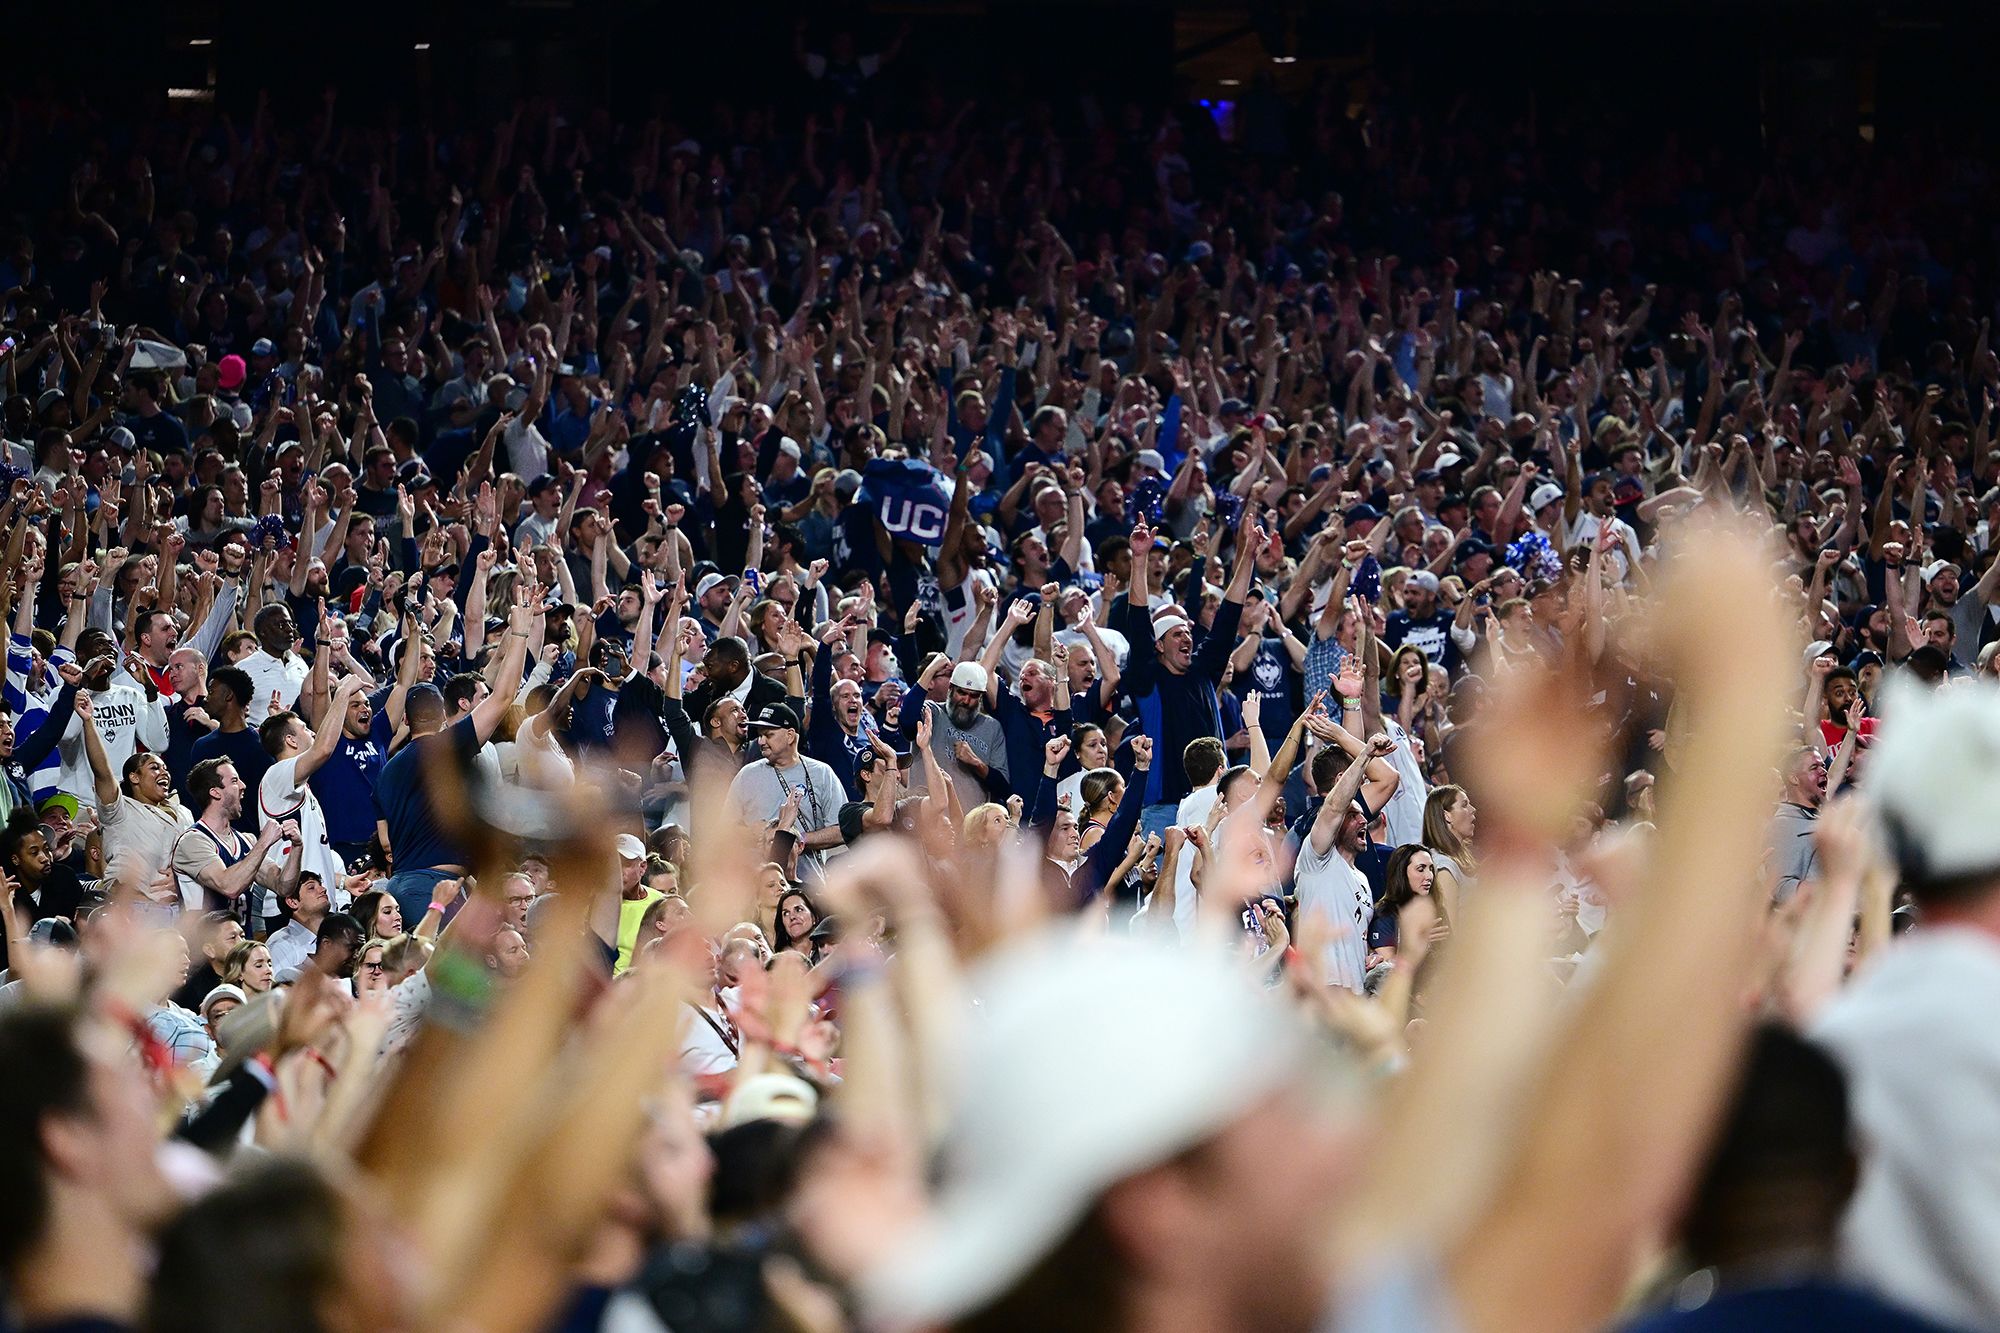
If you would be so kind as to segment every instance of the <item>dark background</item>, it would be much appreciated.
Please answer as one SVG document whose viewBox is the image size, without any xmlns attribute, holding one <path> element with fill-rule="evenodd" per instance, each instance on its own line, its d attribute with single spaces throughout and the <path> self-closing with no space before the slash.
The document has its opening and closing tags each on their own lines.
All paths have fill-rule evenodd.
<svg viewBox="0 0 2000 1333">
<path fill-rule="evenodd" d="M 1262 76 L 1300 87 L 1325 76 L 1415 81 L 1441 99 L 1466 93 L 1511 116 L 1532 88 L 1542 116 L 1589 116 L 1600 103 L 1646 104 L 1695 133 L 1753 137 L 1787 125 L 1891 137 L 1909 132 L 1985 139 L 2000 116 L 1985 67 L 2000 27 L 2000 6 L 1939 0 L 1884 4 L 1692 1 L 1646 6 L 1542 0 L 1364 0 L 1311 4 L 1166 4 L 1121 0 L 1035 0 L 809 6 L 745 0 L 699 5 L 653 0 L 361 0 L 296 7 L 241 0 L 147 5 L 60 4 L 10 7 L 10 92 L 115 105 L 158 101 L 169 85 L 211 92 L 221 109 L 247 111 L 259 86 L 273 86 L 279 102 L 313 103 L 329 82 L 341 88 L 343 118 L 373 103 L 402 105 L 410 115 L 454 107 L 484 111 L 536 93 L 609 104 L 623 114 L 728 101 L 782 104 L 803 90 L 789 55 L 794 18 L 808 13 L 816 49 L 838 27 L 859 32 L 864 51 L 911 24 L 904 60 L 946 89 L 1009 99 L 1087 86 L 1105 97 L 1226 97 Z"/>
</svg>

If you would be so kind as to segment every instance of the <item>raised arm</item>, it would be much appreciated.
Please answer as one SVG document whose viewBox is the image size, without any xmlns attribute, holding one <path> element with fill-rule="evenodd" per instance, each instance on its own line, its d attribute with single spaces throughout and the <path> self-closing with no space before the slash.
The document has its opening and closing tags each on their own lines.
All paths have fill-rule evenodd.
<svg viewBox="0 0 2000 1333">
<path fill-rule="evenodd" d="M 1656 852 L 1644 863 L 1640 892 L 1622 906 L 1588 1002 L 1569 1012 L 1569 1030 L 1550 1043 L 1553 1067 L 1520 1111 L 1520 1137 L 1500 1184 L 1483 1210 L 1468 1218 L 1447 1262 L 1448 1280 L 1463 1309 L 1480 1311 L 1483 1330 L 1581 1329 L 1611 1318 L 1642 1246 L 1670 1221 L 1726 1093 L 1751 1015 L 1740 999 L 1740 981 L 1754 969 L 1767 893 L 1759 875 L 1775 771 L 1789 742 L 1786 699 L 1798 649 L 1783 618 L 1772 613 L 1777 589 L 1744 573 L 1770 567 L 1769 554 L 1750 536 L 1720 528 L 1686 548 L 1657 642 L 1669 646 L 1681 698 L 1692 721 L 1662 795 Z"/>
<path fill-rule="evenodd" d="M 542 614 L 541 606 L 522 603 L 515 606 L 510 613 L 508 626 L 503 636 L 502 663 L 489 695 L 474 706 L 471 715 L 476 736 L 481 743 L 489 740 L 505 713 L 513 704 L 521 679 L 530 630 Z"/>
<path fill-rule="evenodd" d="M 75 711 L 82 724 L 85 753 L 93 776 L 93 789 L 100 811 L 115 805 L 119 799 L 120 791 L 117 775 L 113 772 L 94 721 L 93 701 L 88 694 L 80 693 L 75 698 Z"/>
</svg>

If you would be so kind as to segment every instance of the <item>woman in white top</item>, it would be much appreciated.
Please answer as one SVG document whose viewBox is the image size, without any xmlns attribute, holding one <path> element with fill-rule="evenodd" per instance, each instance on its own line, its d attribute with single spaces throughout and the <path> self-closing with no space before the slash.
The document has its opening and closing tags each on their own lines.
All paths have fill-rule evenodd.
<svg viewBox="0 0 2000 1333">
<path fill-rule="evenodd" d="M 1472 850 L 1471 842 L 1476 830 L 1477 809 L 1463 788 L 1453 784 L 1433 788 L 1426 802 L 1423 820 L 1423 845 L 1430 851 L 1435 873 L 1434 893 L 1441 905 L 1443 916 L 1447 919 L 1457 918 L 1462 892 L 1470 886 L 1477 869 L 1477 859 Z"/>
<path fill-rule="evenodd" d="M 1072 754 L 1081 767 L 1059 781 L 1057 788 L 1058 801 L 1068 797 L 1068 808 L 1081 819 L 1084 804 L 1081 792 L 1081 785 L 1086 774 L 1096 769 L 1110 767 L 1111 753 L 1107 738 L 1102 728 L 1094 724 L 1084 724 L 1072 733 Z"/>
</svg>

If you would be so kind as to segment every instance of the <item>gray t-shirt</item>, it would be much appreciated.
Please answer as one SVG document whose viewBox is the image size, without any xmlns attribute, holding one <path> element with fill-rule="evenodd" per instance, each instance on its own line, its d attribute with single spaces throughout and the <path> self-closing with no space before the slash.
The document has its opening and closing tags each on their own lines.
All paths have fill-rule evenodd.
<svg viewBox="0 0 2000 1333">
<path fill-rule="evenodd" d="M 952 783 L 962 809 L 968 811 L 990 799 L 978 777 L 956 758 L 957 741 L 964 740 L 976 756 L 992 770 L 1011 782 L 1004 729 L 992 715 L 981 711 L 969 727 L 961 728 L 954 724 L 945 705 L 933 701 L 927 703 L 932 721 L 932 752 L 947 780 Z M 928 791 L 924 765 L 912 766 L 913 790 Z M 1034 793 L 1032 789 L 1020 793 L 1025 801 L 1032 801 Z"/>
<path fill-rule="evenodd" d="M 846 798 L 843 788 L 833 768 L 818 760 L 801 756 L 793 766 L 780 770 L 764 759 L 745 765 L 732 780 L 728 800 L 731 808 L 743 824 L 759 824 L 776 818 L 789 790 L 800 792 L 797 830 L 801 835 L 837 825 L 840 808 Z"/>
<path fill-rule="evenodd" d="M 1778 807 L 1768 835 L 1768 844 L 1773 853 L 1777 877 L 1773 901 L 1782 903 L 1790 899 L 1797 891 L 1801 881 L 1817 877 L 1818 869 L 1816 830 L 1818 812 L 1787 802 Z"/>
</svg>

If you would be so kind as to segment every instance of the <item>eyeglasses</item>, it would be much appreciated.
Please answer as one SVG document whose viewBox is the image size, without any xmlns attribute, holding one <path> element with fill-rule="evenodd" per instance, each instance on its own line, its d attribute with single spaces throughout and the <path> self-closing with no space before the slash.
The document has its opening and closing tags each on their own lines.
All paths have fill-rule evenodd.
<svg viewBox="0 0 2000 1333">
<path fill-rule="evenodd" d="M 385 964 L 379 959 L 364 961 L 361 965 L 362 969 L 366 971 L 377 972 L 382 972 L 386 971 Z"/>
</svg>

